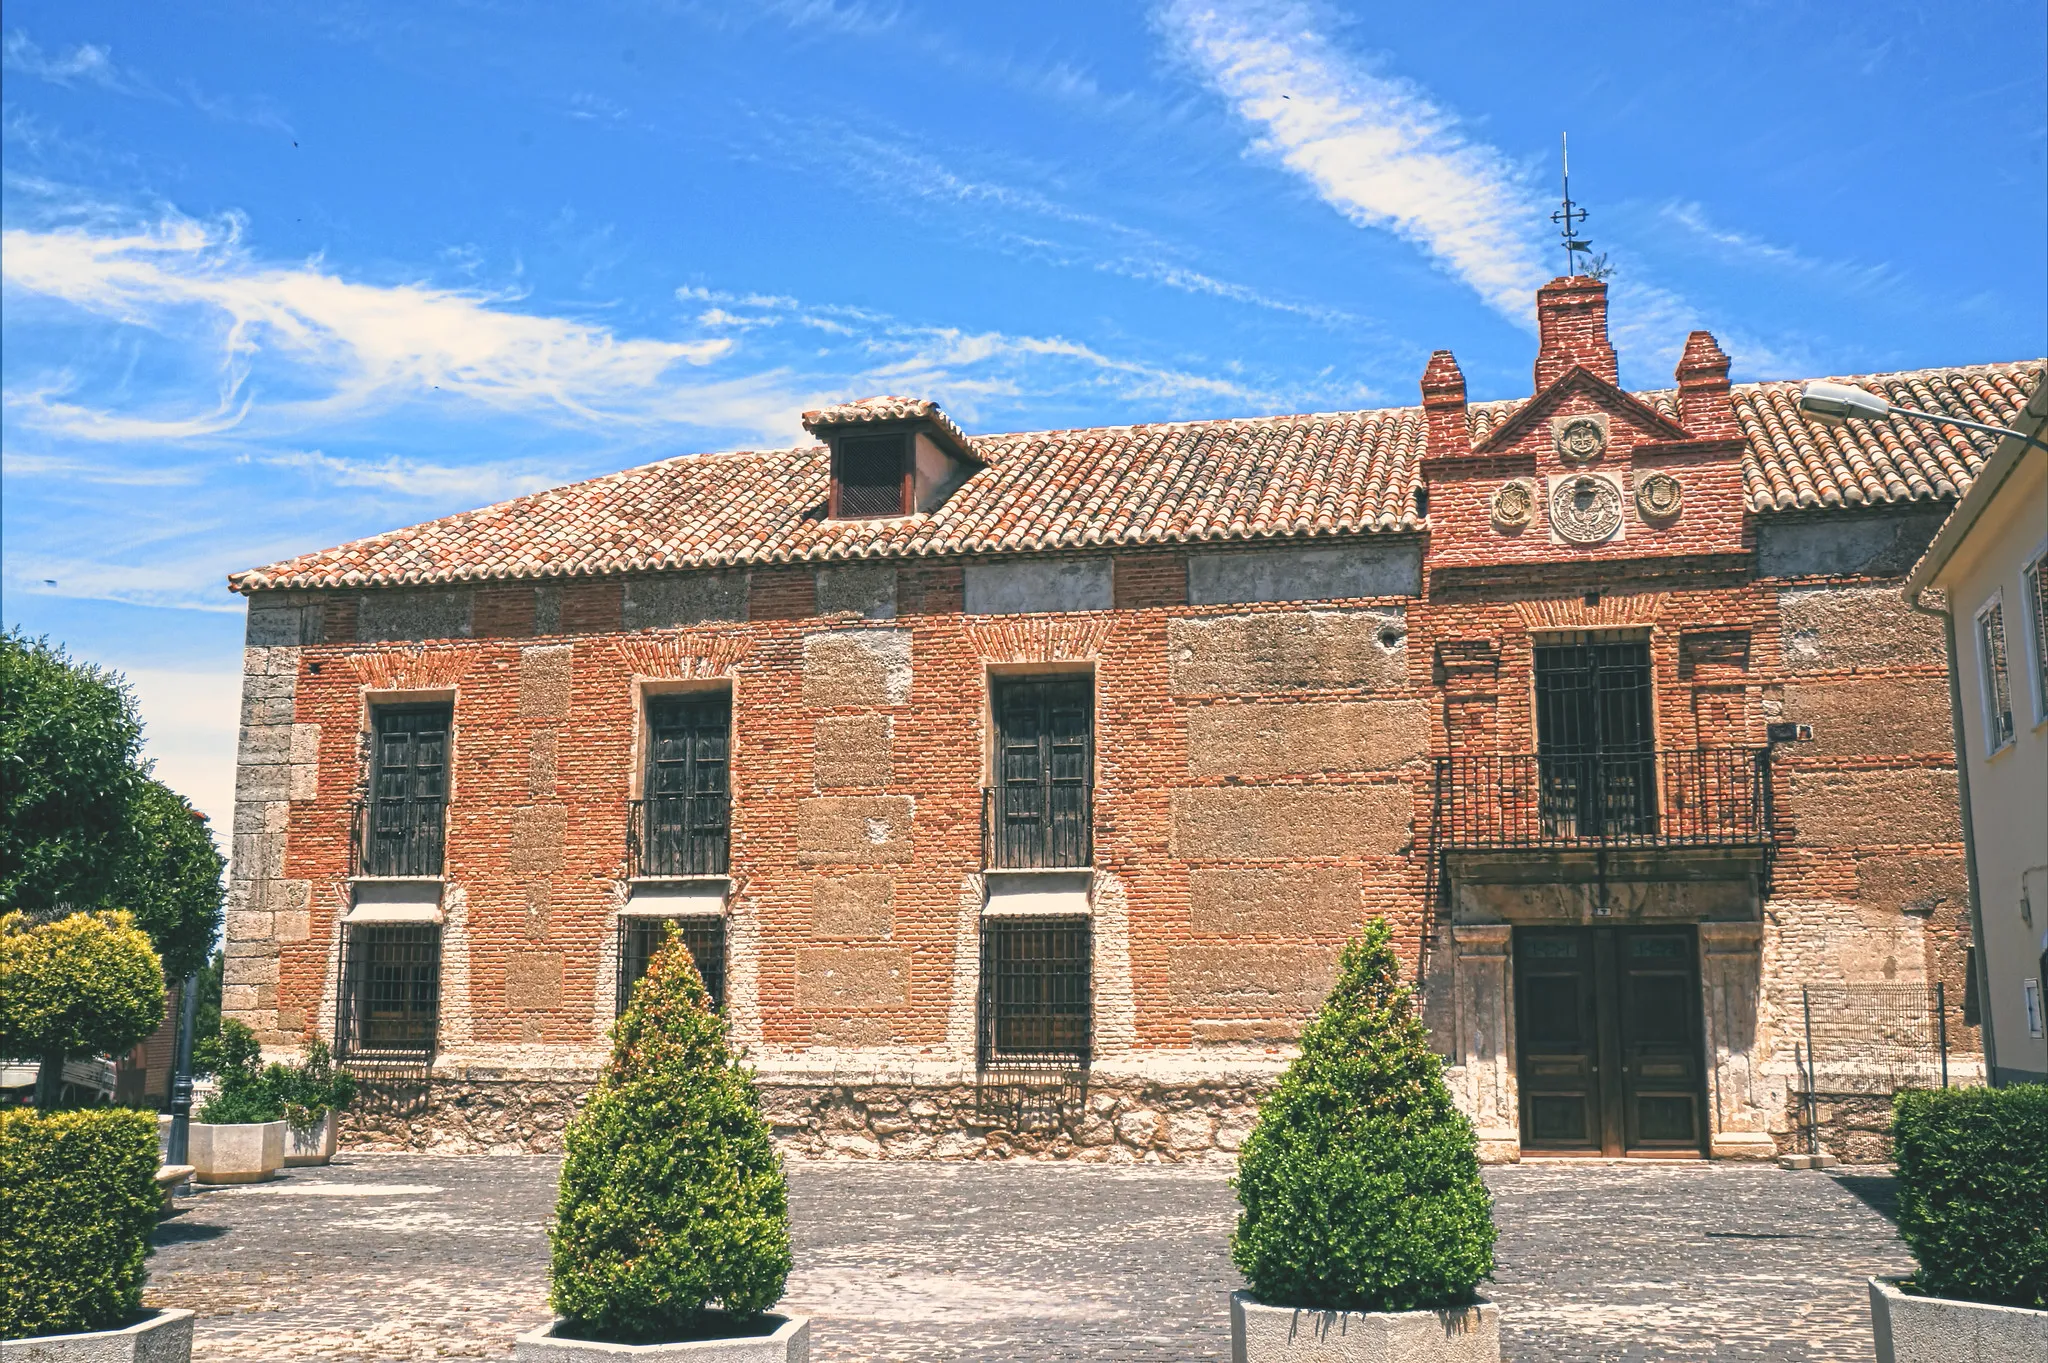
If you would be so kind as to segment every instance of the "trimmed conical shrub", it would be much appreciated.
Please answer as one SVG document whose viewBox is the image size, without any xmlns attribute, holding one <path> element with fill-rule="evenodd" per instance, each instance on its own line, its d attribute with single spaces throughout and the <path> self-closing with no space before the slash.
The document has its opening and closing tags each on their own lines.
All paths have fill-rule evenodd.
<svg viewBox="0 0 2048 1363">
<path fill-rule="evenodd" d="M 1473 1128 L 1454 1106 L 1422 1024 L 1415 1016 L 1384 921 L 1375 920 L 1345 950 L 1324 1009 L 1303 1034 L 1301 1053 L 1268 1097 L 1241 1152 L 1235 1184 L 1243 1209 L 1232 1241 L 1232 1257 L 1254 1297 L 1270 1305 L 1329 1310 L 1396 1311 L 1464 1305 L 1493 1270 L 1491 1201 L 1480 1179 Z"/>
<path fill-rule="evenodd" d="M 672 1340 L 721 1332 L 715 1309 L 742 1318 L 757 1316 L 779 1300 L 792 1264 L 784 1177 L 751 1078 L 728 1049 L 724 1021 L 713 1012 L 687 946 L 674 932 L 655 955 L 614 1030 L 612 1055 L 585 1107 L 568 1130 L 552 1244 L 552 1304 L 578 1334 L 621 1342 Z"/>
</svg>

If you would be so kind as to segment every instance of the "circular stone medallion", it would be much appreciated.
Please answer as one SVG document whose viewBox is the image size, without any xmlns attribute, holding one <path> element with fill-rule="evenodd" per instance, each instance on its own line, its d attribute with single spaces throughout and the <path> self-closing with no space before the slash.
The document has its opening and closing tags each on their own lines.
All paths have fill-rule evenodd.
<svg viewBox="0 0 2048 1363">
<path fill-rule="evenodd" d="M 1619 487 L 1611 478 L 1594 473 L 1563 477 L 1553 486 L 1549 507 L 1551 523 L 1562 538 L 1574 544 L 1594 544 L 1610 538 L 1620 527 L 1622 516 L 1622 497 Z"/>
<path fill-rule="evenodd" d="M 1606 432 L 1601 422 L 1591 416 L 1579 416 L 1562 421 L 1555 430 L 1554 442 L 1559 455 L 1568 461 L 1583 464 L 1599 458 L 1604 452 L 1607 441 Z"/>
<path fill-rule="evenodd" d="M 1682 485 L 1675 477 L 1664 473 L 1652 473 L 1636 485 L 1636 503 L 1640 514 L 1647 520 L 1667 520 L 1677 515 L 1682 504 Z"/>
<path fill-rule="evenodd" d="M 1526 480 L 1516 480 L 1505 483 L 1497 490 L 1492 500 L 1490 511 L 1491 518 L 1496 527 L 1503 530 L 1519 529 L 1527 526 L 1533 518 L 1535 498 L 1535 486 Z"/>
</svg>

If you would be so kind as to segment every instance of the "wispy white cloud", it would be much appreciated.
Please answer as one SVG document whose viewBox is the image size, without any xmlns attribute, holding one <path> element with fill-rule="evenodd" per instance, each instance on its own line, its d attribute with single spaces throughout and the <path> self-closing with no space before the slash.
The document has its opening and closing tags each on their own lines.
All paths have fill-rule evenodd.
<svg viewBox="0 0 2048 1363">
<path fill-rule="evenodd" d="M 119 459 L 91 459 L 72 456 L 9 451 L 0 454 L 0 478 L 16 480 L 37 479 L 104 486 L 165 488 L 191 486 L 202 480 L 202 470 L 186 465 L 161 466 L 145 465 Z"/>
<path fill-rule="evenodd" d="M 1889 264 L 1866 265 L 1844 260 L 1827 260 L 1712 221 L 1704 205 L 1694 201 L 1660 204 L 1656 216 L 1660 226 L 1680 228 L 1679 239 L 1693 242 L 1727 260 L 1742 262 L 1750 266 L 1762 265 L 1818 279 L 1843 294 L 1879 292 L 1903 287 L 1904 280 L 1899 271 Z"/>
<path fill-rule="evenodd" d="M 450 465 L 393 455 L 370 459 L 337 456 L 318 450 L 294 450 L 257 455 L 255 460 L 269 467 L 291 469 L 315 476 L 324 485 L 359 488 L 398 495 L 409 500 L 425 498 L 440 504 L 456 503 L 489 504 L 564 483 L 565 473 L 557 466 L 514 468 L 497 462 L 479 465 Z"/>
<path fill-rule="evenodd" d="M 1177 54 L 1260 132 L 1254 146 L 1306 180 L 1323 199 L 1361 225 L 1386 229 L 1418 245 L 1501 314 L 1525 323 L 1532 313 L 1534 289 L 1547 277 L 1534 246 L 1537 214 L 1515 167 L 1496 149 L 1465 134 L 1454 116 L 1411 82 L 1377 73 L 1365 61 L 1333 44 L 1312 11 L 1291 3 L 1216 4 L 1209 0 L 1170 0 L 1155 13 L 1158 25 Z"/>
<path fill-rule="evenodd" d="M 142 83 L 114 63 L 110 48 L 91 43 L 80 44 L 68 53 L 45 53 L 23 30 L 17 29 L 0 41 L 0 61 L 5 67 L 56 84 L 68 86 L 87 83 L 126 93 L 135 93 L 143 88 Z"/>
</svg>

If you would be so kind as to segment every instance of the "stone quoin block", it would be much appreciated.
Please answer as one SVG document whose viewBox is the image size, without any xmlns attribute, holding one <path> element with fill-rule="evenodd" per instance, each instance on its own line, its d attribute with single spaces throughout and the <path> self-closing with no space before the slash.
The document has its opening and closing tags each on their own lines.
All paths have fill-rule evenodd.
<svg viewBox="0 0 2048 1363">
<path fill-rule="evenodd" d="M 824 708 L 897 706 L 909 702 L 912 678 L 911 635 L 907 629 L 864 629 L 816 633 L 805 636 L 803 650 L 803 704 Z"/>
<path fill-rule="evenodd" d="M 1800 756 L 1842 756 L 1948 751 L 1949 694 L 1946 676 L 1930 675 L 1921 677 L 1854 678 L 1819 682 L 1799 681 L 1786 684 L 1783 694 L 1784 720 L 1812 723 L 1814 739 L 1792 750 Z"/>
<path fill-rule="evenodd" d="M 1315 688 L 1388 688 L 1406 684 L 1406 612 L 1399 610 L 1318 611 L 1304 610 L 1171 620 L 1168 635 L 1168 657 L 1171 687 L 1175 694 L 1241 694 Z"/>
<path fill-rule="evenodd" d="M 803 947 L 797 951 L 797 1003 L 800 1008 L 817 1009 L 896 1007 L 908 1003 L 911 957 L 907 950 L 870 947 Z"/>
<path fill-rule="evenodd" d="M 819 789 L 854 786 L 887 786 L 892 778 L 893 717 L 880 714 L 822 717 L 814 725 L 814 779 Z"/>
<path fill-rule="evenodd" d="M 1282 861 L 1351 855 L 1386 855 L 1402 851 L 1410 841 L 1415 798 L 1404 784 L 1379 787 L 1233 787 L 1180 790 L 1173 793 L 1173 856 L 1189 862 Z"/>
<path fill-rule="evenodd" d="M 553 952 L 515 952 L 507 958 L 505 970 L 505 1001 L 508 1008 L 519 1010 L 543 1010 L 558 1007 L 562 999 L 564 966 L 562 954 Z"/>
<path fill-rule="evenodd" d="M 1334 977 L 1340 946 L 1228 944 L 1182 946 L 1167 952 L 1169 989 L 1176 1004 L 1190 1010 L 1305 1019 L 1319 1009 Z"/>
<path fill-rule="evenodd" d="M 718 622 L 746 621 L 749 583 L 746 572 L 664 573 L 626 579 L 622 604 L 622 621 L 627 630 L 659 629 Z"/>
<path fill-rule="evenodd" d="M 520 655 L 519 714 L 521 718 L 538 719 L 561 718 L 568 714 L 571 696 L 573 647 L 569 645 L 550 645 L 522 649 Z"/>
<path fill-rule="evenodd" d="M 1201 706 L 1189 710 L 1189 772 L 1195 775 L 1271 776 L 1334 771 L 1376 771 L 1397 767 L 1425 755 L 1429 744 L 1429 708 L 1420 699 Z"/>
<path fill-rule="evenodd" d="M 895 618 L 897 606 L 897 569 L 894 563 L 884 561 L 827 565 L 817 568 L 815 582 L 816 612 L 820 615 L 851 614 L 878 620 Z"/>
<path fill-rule="evenodd" d="M 1960 841 L 1961 831 L 1955 776 L 1951 770 L 1912 768 L 1900 770 L 1802 771 L 1787 773 L 1788 811 L 1803 845 L 1856 848 L 1870 845 L 1948 843 Z"/>
<path fill-rule="evenodd" d="M 1358 928 L 1361 916 L 1361 873 L 1349 867 L 1260 867 L 1256 868 L 1195 868 L 1189 875 L 1190 926 L 1196 933 L 1235 936 L 1241 935 L 1325 937 L 1351 934 Z"/>
<path fill-rule="evenodd" d="M 811 936 L 829 939 L 887 939 L 891 934 L 894 911 L 894 881 L 891 875 L 879 873 L 859 873 L 847 875 L 819 874 L 812 881 Z"/>
<path fill-rule="evenodd" d="M 510 868 L 516 874 L 550 873 L 561 869 L 568 811 L 566 805 L 554 804 L 517 808 L 511 811 L 509 849 Z"/>
<path fill-rule="evenodd" d="M 822 796 L 799 801 L 795 844 L 800 865 L 875 865 L 908 862 L 912 854 L 913 801 L 907 796 Z"/>
<path fill-rule="evenodd" d="M 1895 585 L 1784 589 L 1778 595 L 1784 666 L 1792 672 L 1943 664 L 1946 658 L 1941 624 L 1936 620 L 1909 610 Z"/>
</svg>

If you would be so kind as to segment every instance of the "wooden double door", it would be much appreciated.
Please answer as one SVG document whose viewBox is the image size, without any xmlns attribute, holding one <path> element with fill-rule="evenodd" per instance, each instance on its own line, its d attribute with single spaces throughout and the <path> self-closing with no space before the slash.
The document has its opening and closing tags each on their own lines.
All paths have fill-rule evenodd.
<svg viewBox="0 0 2048 1363">
<path fill-rule="evenodd" d="M 1684 1155 L 1705 1153 L 1708 1137 L 1696 929 L 1685 927 L 1516 928 L 1514 951 L 1521 1141 L 1525 1151 L 1615 1155 Z"/>
</svg>

